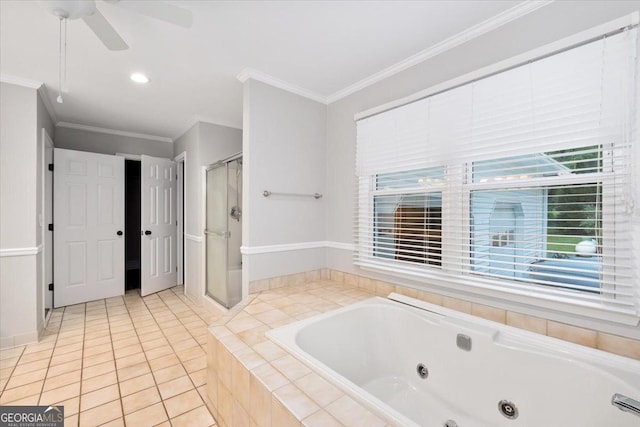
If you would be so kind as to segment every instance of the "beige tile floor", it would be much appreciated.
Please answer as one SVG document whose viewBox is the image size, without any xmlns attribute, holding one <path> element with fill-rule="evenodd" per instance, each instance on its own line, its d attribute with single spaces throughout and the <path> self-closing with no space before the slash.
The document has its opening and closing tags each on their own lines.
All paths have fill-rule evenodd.
<svg viewBox="0 0 640 427">
<path fill-rule="evenodd" d="M 129 291 L 123 296 L 53 310 L 44 338 L 38 343 L 0 351 L 0 405 L 64 405 L 66 427 L 77 426 L 192 426 L 203 427 L 216 425 L 204 402 L 205 397 L 207 325 L 212 315 L 183 296 L 183 287 L 176 287 L 165 291 L 142 298 L 137 291 Z"/>
</svg>

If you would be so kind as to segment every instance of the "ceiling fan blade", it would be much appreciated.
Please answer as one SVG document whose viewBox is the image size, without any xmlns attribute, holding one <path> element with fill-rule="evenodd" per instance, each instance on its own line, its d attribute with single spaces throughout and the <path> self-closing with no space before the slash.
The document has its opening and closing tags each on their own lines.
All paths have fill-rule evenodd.
<svg viewBox="0 0 640 427">
<path fill-rule="evenodd" d="M 109 2 L 120 5 L 122 7 L 140 14 L 186 28 L 190 28 L 193 22 L 192 11 L 162 1 L 137 1 L 117 0 Z"/>
<path fill-rule="evenodd" d="M 83 20 L 102 42 L 109 50 L 127 50 L 129 47 L 101 13 L 96 9 L 93 14 L 82 17 Z"/>
</svg>

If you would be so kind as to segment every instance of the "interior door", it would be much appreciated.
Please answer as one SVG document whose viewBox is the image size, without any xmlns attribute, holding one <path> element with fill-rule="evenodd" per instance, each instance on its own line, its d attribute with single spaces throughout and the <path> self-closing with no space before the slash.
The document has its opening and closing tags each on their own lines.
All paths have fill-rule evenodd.
<svg viewBox="0 0 640 427">
<path fill-rule="evenodd" d="M 142 217 L 141 272 L 141 292 L 143 296 L 169 288 L 177 284 L 176 249 L 177 228 L 176 223 L 176 162 L 167 159 L 141 155 L 141 174 L 142 200 L 141 213 Z"/>
<path fill-rule="evenodd" d="M 54 281 L 54 305 L 58 307 L 124 294 L 124 158 L 115 156 L 60 149 L 54 149 L 54 250 L 55 258 Z"/>
<path fill-rule="evenodd" d="M 43 200 L 43 247 L 44 277 L 43 285 L 44 299 L 44 310 L 53 308 L 53 292 L 48 290 L 48 284 L 53 283 L 53 232 L 47 229 L 48 224 L 53 224 L 53 173 L 49 171 L 48 165 L 53 163 L 53 142 L 44 128 L 42 129 L 43 157 Z"/>
</svg>

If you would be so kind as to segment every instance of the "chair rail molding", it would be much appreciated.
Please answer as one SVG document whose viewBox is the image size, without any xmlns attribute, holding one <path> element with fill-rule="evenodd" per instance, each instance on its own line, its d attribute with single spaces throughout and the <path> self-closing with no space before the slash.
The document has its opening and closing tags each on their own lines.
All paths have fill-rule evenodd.
<svg viewBox="0 0 640 427">
<path fill-rule="evenodd" d="M 309 242 L 303 242 L 286 244 L 282 244 L 258 246 L 243 246 L 240 248 L 243 255 L 253 255 L 271 253 L 322 248 L 330 248 L 348 250 L 353 250 L 353 245 L 354 244 L 330 241 L 313 241 Z"/>
<path fill-rule="evenodd" d="M 0 249 L 0 257 L 8 257 L 27 256 L 36 255 L 44 250 L 42 244 L 35 247 L 8 248 Z"/>
<path fill-rule="evenodd" d="M 196 242 L 201 243 L 203 242 L 204 238 L 203 236 L 192 235 L 190 234 L 184 233 L 184 237 L 188 240 Z"/>
</svg>

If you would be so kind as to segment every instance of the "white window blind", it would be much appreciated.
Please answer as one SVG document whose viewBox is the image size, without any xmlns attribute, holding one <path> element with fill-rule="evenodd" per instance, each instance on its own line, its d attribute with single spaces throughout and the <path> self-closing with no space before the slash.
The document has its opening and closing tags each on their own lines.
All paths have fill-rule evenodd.
<svg viewBox="0 0 640 427">
<path fill-rule="evenodd" d="M 637 29 L 633 27 L 358 121 L 357 126 L 356 172 L 358 179 L 355 264 L 419 278 L 441 278 L 481 291 L 499 292 L 638 316 L 638 278 L 634 277 L 631 213 L 638 160 L 632 155 L 638 138 L 635 126 L 637 94 Z"/>
</svg>

